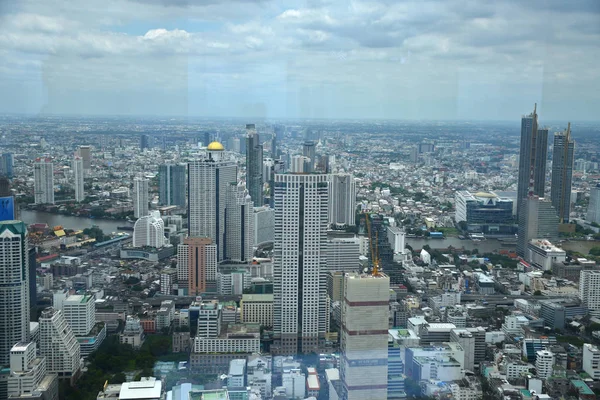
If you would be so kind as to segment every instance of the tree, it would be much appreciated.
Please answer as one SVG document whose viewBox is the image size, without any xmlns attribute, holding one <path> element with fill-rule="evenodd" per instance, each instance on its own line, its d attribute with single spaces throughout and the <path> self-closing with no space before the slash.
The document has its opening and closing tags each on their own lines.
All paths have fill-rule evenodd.
<svg viewBox="0 0 600 400">
<path fill-rule="evenodd" d="M 540 290 L 536 290 L 533 294 L 535 296 L 542 296 L 542 294 Z"/>
</svg>

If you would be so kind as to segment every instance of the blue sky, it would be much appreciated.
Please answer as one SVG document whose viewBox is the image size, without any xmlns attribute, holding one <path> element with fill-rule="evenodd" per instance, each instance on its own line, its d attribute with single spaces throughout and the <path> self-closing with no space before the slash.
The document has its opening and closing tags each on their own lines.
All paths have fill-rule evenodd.
<svg viewBox="0 0 600 400">
<path fill-rule="evenodd" d="M 151 0 L 79 0 L 73 3 L 56 0 L 21 0 L 17 2 L 0 1 L 0 113 L 126 115 L 229 116 L 255 118 L 361 118 L 514 120 L 529 112 L 536 101 L 542 120 L 597 120 L 600 103 L 600 2 L 595 0 L 572 2 L 549 0 L 482 2 L 451 0 L 408 1 L 351 1 Z"/>
</svg>

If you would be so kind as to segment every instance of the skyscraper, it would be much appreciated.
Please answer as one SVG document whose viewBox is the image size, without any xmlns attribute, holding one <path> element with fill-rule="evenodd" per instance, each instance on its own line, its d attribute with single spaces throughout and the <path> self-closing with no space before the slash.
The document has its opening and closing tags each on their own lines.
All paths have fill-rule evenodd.
<svg viewBox="0 0 600 400">
<path fill-rule="evenodd" d="M 575 142 L 571 139 L 570 122 L 568 128 L 563 132 L 557 132 L 554 136 L 551 187 L 551 197 L 552 203 L 558 214 L 561 223 L 568 223 L 569 219 L 571 198 L 572 178 L 574 162 L 574 150 Z"/>
<path fill-rule="evenodd" d="M 9 179 L 7 177 L 0 175 L 0 197 L 6 197 L 11 196 L 10 183 Z"/>
<path fill-rule="evenodd" d="M 380 273 L 376 275 L 351 273 L 347 273 L 344 278 L 342 306 L 342 315 L 340 371 L 340 375 L 343 385 L 343 398 L 349 400 L 387 399 L 388 366 L 388 339 L 389 297 L 390 279 L 385 275 Z"/>
<path fill-rule="evenodd" d="M 13 171 L 13 154 L 11 153 L 3 153 L 0 159 L 0 175 L 4 175 L 9 178 L 12 178 L 14 174 Z"/>
<path fill-rule="evenodd" d="M 184 208 L 186 204 L 186 168 L 185 164 L 174 165 L 172 164 L 159 165 L 159 200 L 161 205 L 175 205 L 179 207 Z"/>
<path fill-rule="evenodd" d="M 160 211 L 151 211 L 148 215 L 140 217 L 136 222 L 134 226 L 133 243 L 133 247 L 146 247 L 161 248 L 165 246 L 166 240 L 164 233 L 164 222 L 160 215 Z"/>
<path fill-rule="evenodd" d="M 149 180 L 144 177 L 135 177 L 134 180 L 133 205 L 134 211 L 134 217 L 139 218 L 147 215 L 149 208 Z"/>
<path fill-rule="evenodd" d="M 212 288 L 216 288 L 217 258 L 217 248 L 210 238 L 187 237 L 184 242 L 184 246 L 179 246 L 179 251 L 187 252 L 187 263 L 188 269 L 187 273 L 188 295 L 196 295 L 201 294 Z"/>
<path fill-rule="evenodd" d="M 330 174 L 329 197 L 329 224 L 350 226 L 355 225 L 356 201 L 356 184 L 354 178 L 351 174 Z"/>
<path fill-rule="evenodd" d="M 83 146 L 79 146 L 78 153 L 78 155 L 82 158 L 83 164 L 83 169 L 89 171 L 91 168 L 91 160 L 92 156 L 91 151 L 91 146 L 87 145 L 81 145 Z"/>
<path fill-rule="evenodd" d="M 517 198 L 517 215 L 520 215 L 520 211 L 522 207 L 522 200 L 531 195 L 535 195 L 544 198 L 547 154 L 548 129 L 538 129 L 538 118 L 535 105 L 533 113 L 522 117 L 521 126 L 521 140 L 520 144 Z"/>
<path fill-rule="evenodd" d="M 85 196 L 84 189 L 84 165 L 82 157 L 75 156 L 72 163 L 72 167 L 74 179 L 75 199 L 76 202 L 80 202 L 84 200 Z"/>
<path fill-rule="evenodd" d="M 237 182 L 237 166 L 235 161 L 224 151 L 224 147 L 219 142 L 212 142 L 207 148 L 207 155 L 202 159 L 193 161 L 188 164 L 188 233 L 190 237 L 209 237 L 218 248 L 218 261 L 224 260 L 224 251 L 226 206 L 227 189 L 230 183 Z"/>
<path fill-rule="evenodd" d="M 263 205 L 263 147 L 260 143 L 259 136 L 256 131 L 254 124 L 247 124 L 246 129 L 247 133 L 246 138 L 246 177 L 247 187 L 254 205 L 258 207 Z"/>
<path fill-rule="evenodd" d="M 142 152 L 146 149 L 148 149 L 152 146 L 150 146 L 150 142 L 151 138 L 147 134 L 143 134 L 140 138 L 140 149 Z"/>
<path fill-rule="evenodd" d="M 37 158 L 34 164 L 34 202 L 37 204 L 54 204 L 54 174 L 52 161 L 48 158 L 43 159 Z"/>
<path fill-rule="evenodd" d="M 305 172 L 310 173 L 314 172 L 314 168 L 316 161 L 316 143 L 311 140 L 304 142 L 303 147 L 303 156 L 308 158 L 308 164 L 305 168 Z"/>
<path fill-rule="evenodd" d="M 328 312 L 326 282 L 326 259 L 328 208 L 328 175 L 306 174 L 275 174 L 275 229 L 274 252 L 274 327 L 275 343 L 272 349 L 279 354 L 290 354 L 314 352 L 318 351 L 320 343 L 324 338 L 328 325 Z"/>
<path fill-rule="evenodd" d="M 225 258 L 234 261 L 244 261 L 248 262 L 252 261 L 253 254 L 254 230 L 254 208 L 252 200 L 246 189 L 242 186 L 235 183 L 231 183 L 228 189 L 227 196 L 226 215 Z"/>
<path fill-rule="evenodd" d="M 39 321 L 40 343 L 40 353 L 46 357 L 47 365 L 47 371 L 51 373 L 57 373 L 60 379 L 68 379 L 73 383 L 77 378 L 81 368 L 80 345 L 75 336 L 72 329 L 67 322 L 61 310 L 50 307 L 42 311 Z"/>
<path fill-rule="evenodd" d="M 580 272 L 579 289 L 579 297 L 584 307 L 589 310 L 590 314 L 595 317 L 600 317 L 600 271 L 596 270 L 583 270 Z"/>
<path fill-rule="evenodd" d="M 522 208 L 519 217 L 517 249 L 517 254 L 522 257 L 526 257 L 526 252 L 529 241 L 533 239 L 546 239 L 552 242 L 558 241 L 558 217 L 555 209 L 550 201 L 536 196 L 530 196 L 522 201 Z"/>
<path fill-rule="evenodd" d="M 590 196 L 586 218 L 587 221 L 591 222 L 600 223 L 600 184 L 598 184 L 590 189 Z"/>
<path fill-rule="evenodd" d="M 27 227 L 22 221 L 0 221 L 0 261 L 0 366 L 9 364 L 11 348 L 18 342 L 27 342 L 29 334 L 30 307 L 29 300 L 29 259 L 27 233 Z"/>
</svg>

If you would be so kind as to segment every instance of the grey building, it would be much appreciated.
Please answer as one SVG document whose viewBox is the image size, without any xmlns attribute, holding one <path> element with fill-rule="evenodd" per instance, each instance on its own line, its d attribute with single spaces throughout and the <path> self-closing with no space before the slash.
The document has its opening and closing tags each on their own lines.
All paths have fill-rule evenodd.
<svg viewBox="0 0 600 400">
<path fill-rule="evenodd" d="M 555 329 L 562 330 L 565 328 L 565 324 L 568 319 L 573 319 L 578 316 L 582 317 L 587 314 L 587 310 L 578 299 L 560 299 L 558 300 L 544 300 L 540 301 L 541 306 L 540 311 L 540 317 L 544 319 L 544 325 Z"/>
<path fill-rule="evenodd" d="M 184 208 L 186 204 L 186 165 L 184 164 L 175 165 L 169 164 L 159 165 L 159 200 L 161 205 L 175 205 Z"/>
<path fill-rule="evenodd" d="M 591 223 L 592 222 L 600 223 L 600 183 L 590 189 L 590 198 L 586 218 L 587 221 Z"/>
<path fill-rule="evenodd" d="M 517 254 L 522 257 L 525 257 L 527 246 L 532 239 L 546 239 L 552 242 L 558 241 L 558 225 L 559 221 L 555 209 L 550 201 L 536 196 L 532 196 L 521 201 L 521 210 L 519 216 L 519 221 L 517 247 Z"/>
<path fill-rule="evenodd" d="M 552 168 L 551 189 L 551 197 L 552 203 L 558 214 L 561 223 L 568 223 L 569 219 L 571 198 L 572 178 L 574 162 L 574 152 L 575 142 L 572 140 L 570 132 L 570 122 L 566 131 L 555 134 L 554 139 Z"/>
<path fill-rule="evenodd" d="M 255 207 L 263 206 L 263 147 L 260 143 L 259 136 L 256 131 L 254 124 L 247 124 L 246 129 L 247 133 L 246 138 L 246 184 Z"/>
<path fill-rule="evenodd" d="M 310 173 L 314 172 L 314 169 L 316 161 L 316 143 L 313 141 L 306 141 L 303 145 L 303 156 L 309 158 L 308 162 L 306 167 L 305 165 L 305 172 Z"/>
<path fill-rule="evenodd" d="M 356 203 L 356 184 L 352 174 L 331 174 L 329 185 L 329 223 L 335 225 L 350 226 L 355 225 Z"/>
</svg>

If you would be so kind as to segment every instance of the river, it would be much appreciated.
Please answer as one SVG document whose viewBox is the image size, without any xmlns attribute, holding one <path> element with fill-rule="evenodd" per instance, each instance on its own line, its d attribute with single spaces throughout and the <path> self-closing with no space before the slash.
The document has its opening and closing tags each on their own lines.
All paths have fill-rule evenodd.
<svg viewBox="0 0 600 400">
<path fill-rule="evenodd" d="M 67 229 L 80 230 L 92 227 L 92 225 L 97 225 L 106 234 L 119 231 L 116 227 L 130 225 L 127 221 L 121 220 L 95 219 L 57 214 L 39 211 L 21 210 L 21 220 L 27 224 L 40 223 L 46 223 L 51 227 L 59 225 Z"/>
<path fill-rule="evenodd" d="M 478 249 L 479 253 L 486 253 L 501 249 L 512 250 L 516 250 L 516 244 L 512 244 L 508 246 L 503 246 L 501 242 L 496 239 L 489 239 L 481 241 L 464 240 L 454 237 L 449 237 L 442 239 L 406 238 L 406 244 L 410 245 L 413 249 L 421 249 L 423 246 L 428 245 L 433 249 L 445 249 L 451 246 L 459 249 L 464 247 L 465 250 L 471 250 Z"/>
</svg>

